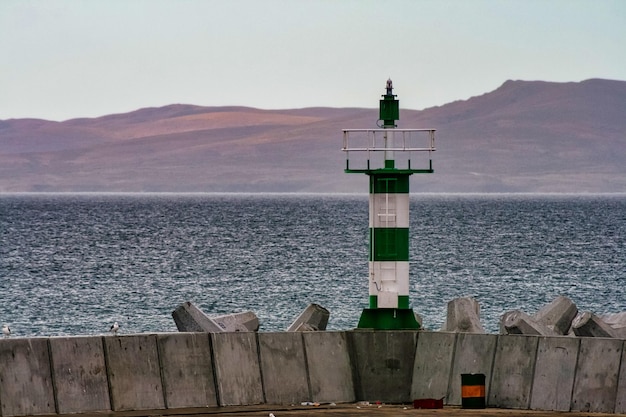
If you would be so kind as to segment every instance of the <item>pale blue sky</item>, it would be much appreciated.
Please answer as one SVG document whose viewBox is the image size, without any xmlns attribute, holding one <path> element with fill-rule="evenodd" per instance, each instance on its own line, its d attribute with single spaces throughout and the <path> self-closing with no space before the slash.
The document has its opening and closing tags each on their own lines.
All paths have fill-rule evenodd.
<svg viewBox="0 0 626 417">
<path fill-rule="evenodd" d="M 457 0 L 387 0 L 177 0 L 0 0 L 0 119 L 31 117 L 58 120 L 80 117 L 91 117 L 177 103 L 212 106 L 241 105 L 270 109 L 318 106 L 376 108 L 387 78 L 391 77 L 402 108 L 423 109 L 492 91 L 508 79 L 568 82 L 594 78 L 626 80 L 626 1 L 592 0 Z"/>
</svg>

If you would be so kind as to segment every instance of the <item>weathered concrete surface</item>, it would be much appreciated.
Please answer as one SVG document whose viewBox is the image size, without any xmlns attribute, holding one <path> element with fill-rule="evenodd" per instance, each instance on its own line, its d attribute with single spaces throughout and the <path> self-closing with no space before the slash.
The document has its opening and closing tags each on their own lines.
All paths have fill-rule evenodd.
<svg viewBox="0 0 626 417">
<path fill-rule="evenodd" d="M 175 309 L 172 313 L 172 316 L 179 331 L 184 332 L 205 332 L 212 333 L 223 332 L 224 330 L 220 325 L 210 318 L 196 306 L 188 300 Z"/>
<path fill-rule="evenodd" d="M 556 334 L 551 328 L 535 321 L 536 320 L 524 312 L 519 310 L 515 310 L 504 313 L 501 317 L 501 334 L 520 335 L 536 335 L 551 336 Z"/>
<path fill-rule="evenodd" d="M 537 355 L 530 407 L 531 409 L 565 411 L 569 411 L 571 404 L 571 393 L 573 389 L 580 339 L 565 337 L 540 337 L 537 351 Z"/>
<path fill-rule="evenodd" d="M 482 333 L 486 333 L 480 321 L 480 305 L 473 297 L 461 297 L 449 301 L 447 305 L 447 314 L 446 321 L 442 330 L 446 331 L 455 332 Z"/>
<path fill-rule="evenodd" d="M 602 315 L 601 317 L 604 322 L 615 328 L 620 327 L 626 327 L 626 312 L 621 312 L 619 313 L 611 313 Z"/>
<path fill-rule="evenodd" d="M 310 331 L 325 330 L 329 319 L 330 313 L 327 309 L 317 304 L 310 304 L 294 321 L 287 329 L 288 332 L 301 331 Z"/>
<path fill-rule="evenodd" d="M 266 402 L 276 404 L 284 404 L 299 403 L 305 401 L 312 401 L 308 385 L 306 364 L 303 341 L 301 333 L 287 332 L 278 332 L 276 333 L 260 333 L 258 336 L 260 363 Z"/>
<path fill-rule="evenodd" d="M 190 408 L 180 408 L 186 401 L 203 403 L 202 395 L 204 390 L 208 399 L 225 405 L 229 402 L 245 406 L 269 402 L 263 392 L 275 397 L 276 384 L 287 384 L 292 392 L 308 392 L 310 397 L 288 402 L 298 404 L 305 400 L 341 403 L 343 395 L 357 401 L 410 404 L 415 397 L 443 397 L 435 394 L 447 386 L 448 404 L 454 403 L 455 390 L 460 404 L 461 373 L 483 373 L 486 377 L 488 406 L 521 407 L 526 404 L 525 375 L 535 370 L 529 406 L 567 410 L 568 406 L 581 411 L 624 412 L 626 393 L 626 355 L 623 340 L 608 338 L 586 338 L 503 336 L 462 333 L 440 333 L 409 331 L 356 331 L 348 332 L 286 332 L 277 337 L 271 333 L 261 347 L 257 342 L 261 334 L 252 332 L 107 336 L 64 338 L 0 339 L 0 410 L 3 416 L 44 414 L 53 415 L 56 409 L 67 410 L 79 408 L 87 399 L 98 402 L 102 393 L 90 385 L 103 387 L 103 381 L 89 374 L 88 370 L 96 371 L 104 356 L 112 411 L 104 410 L 86 411 L 91 414 L 117 414 L 125 409 L 134 416 L 144 414 L 179 414 Z M 233 415 L 232 408 L 207 407 L 194 409 L 201 415 L 209 409 Z M 524 355 L 532 351 L 532 339 L 537 341 L 535 364 Z M 295 384 L 285 372 L 299 372 L 305 372 Z M 216 385 L 212 394 L 211 387 L 200 386 L 215 376 Z M 267 378 L 262 378 L 260 355 L 270 359 L 262 364 Z M 368 406 L 358 410 L 369 414 L 378 409 Z M 443 381 L 427 377 L 441 371 Z M 80 372 L 74 372 L 73 365 L 79 365 Z M 287 343 L 280 338 L 287 334 Z"/>
<path fill-rule="evenodd" d="M 498 339 L 491 378 L 491 387 L 487 401 L 489 405 L 505 408 L 528 409 L 530 405 L 530 399 L 538 342 L 539 338 L 515 335 L 500 335 Z"/>
<path fill-rule="evenodd" d="M 217 400 L 209 338 L 207 333 L 171 333 L 157 335 L 157 340 L 160 356 L 166 408 L 205 407 L 218 406 Z"/>
<path fill-rule="evenodd" d="M 211 333 L 218 398 L 221 406 L 238 405 L 250 405 L 259 404 L 264 402 L 260 365 L 258 356 L 257 333 L 251 332 L 238 332 L 234 333 Z"/>
<path fill-rule="evenodd" d="M 626 339 L 626 312 L 619 313 L 608 314 L 601 316 L 601 319 L 612 328 L 615 336 L 622 339 Z"/>
<path fill-rule="evenodd" d="M 615 410 L 618 375 L 619 369 L 617 365 L 622 355 L 623 341 L 615 339 L 601 338 L 581 338 L 581 342 L 572 398 L 571 411 L 603 412 L 610 413 Z"/>
<path fill-rule="evenodd" d="M 622 350 L 621 365 L 619 376 L 618 385 L 618 389 L 616 395 L 616 403 L 614 412 L 626 414 L 626 342 L 624 342 Z"/>
<path fill-rule="evenodd" d="M 357 403 L 332 405 L 324 404 L 318 406 L 286 405 L 263 405 L 239 407 L 203 408 L 192 408 L 172 410 L 149 410 L 141 412 L 111 412 L 106 414 L 107 417 L 144 417 L 165 416 L 180 417 L 184 416 L 203 417 L 215 416 L 244 417 L 267 417 L 271 413 L 278 417 L 397 417 L 401 416 L 460 417 L 563 417 L 563 413 L 548 411 L 512 410 L 492 408 L 482 409 L 462 409 L 458 407 L 445 407 L 437 410 L 421 409 L 413 409 L 411 404 L 380 404 L 371 403 L 367 405 Z M 568 417 L 589 417 L 589 413 L 581 413 L 573 412 L 566 415 Z M 94 417 L 94 414 L 70 414 L 65 417 Z M 594 414 L 594 417 L 615 417 L 611 414 Z"/>
<path fill-rule="evenodd" d="M 107 362 L 112 408 L 114 410 L 129 410 L 160 409 L 165 408 L 157 346 L 155 335 L 145 335 L 104 336 L 104 343 Z"/>
<path fill-rule="evenodd" d="M 107 411 L 111 409 L 105 361 L 103 342 L 101 337 L 61 337 L 49 339 L 50 352 L 56 390 L 58 413 L 71 413 L 97 411 Z"/>
<path fill-rule="evenodd" d="M 216 323 L 226 332 L 235 331 L 258 331 L 260 325 L 258 317 L 253 312 L 249 311 L 247 312 L 243 312 L 217 316 L 210 318 Z"/>
<path fill-rule="evenodd" d="M 562 335 L 568 334 L 573 320 L 578 313 L 578 308 L 570 299 L 564 296 L 558 296 L 550 303 L 539 310 L 533 317 L 535 321 L 554 330 L 555 333 Z"/>
<path fill-rule="evenodd" d="M 349 355 L 347 337 L 345 332 L 306 332 L 302 334 L 305 348 L 311 393 L 311 401 L 322 403 L 346 403 L 355 401 L 354 388 L 351 372 L 351 364 Z"/>
<path fill-rule="evenodd" d="M 468 373 L 480 373 L 486 375 L 486 399 L 489 395 L 490 385 L 489 377 L 492 371 L 492 367 L 496 344 L 498 336 L 466 333 L 458 333 L 456 341 L 452 372 L 450 379 L 450 386 L 447 400 L 449 405 L 461 405 L 461 374 Z"/>
<path fill-rule="evenodd" d="M 418 336 L 413 372 L 411 390 L 411 398 L 415 399 L 426 398 L 433 398 L 438 399 L 446 397 L 448 394 L 449 383 L 452 366 L 456 337 L 456 333 L 432 332 L 420 332 Z"/>
<path fill-rule="evenodd" d="M 355 331 L 347 332 L 352 361 L 356 400 L 377 400 L 393 403 L 411 402 L 411 381 L 417 341 L 417 332 L 411 331 Z"/>
<path fill-rule="evenodd" d="M 48 338 L 30 338 L 28 339 L 0 339 L 0 408 L 2 416 L 18 416 L 55 413 L 55 405 L 48 347 Z"/>
<path fill-rule="evenodd" d="M 612 338 L 617 336 L 612 328 L 592 312 L 587 311 L 580 314 L 575 318 L 572 324 L 572 329 L 575 335 L 583 337 L 608 337 Z"/>
</svg>

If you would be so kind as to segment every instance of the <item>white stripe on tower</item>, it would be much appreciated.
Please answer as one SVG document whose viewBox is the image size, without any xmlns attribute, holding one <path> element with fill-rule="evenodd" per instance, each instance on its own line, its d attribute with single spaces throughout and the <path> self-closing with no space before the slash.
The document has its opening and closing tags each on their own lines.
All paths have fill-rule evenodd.
<svg viewBox="0 0 626 417">
<path fill-rule="evenodd" d="M 370 254 L 369 271 L 370 275 L 369 288 L 370 300 L 375 303 L 377 308 L 406 308 L 409 306 L 399 305 L 399 296 L 408 301 L 409 289 L 409 264 L 408 259 L 395 259 L 378 260 L 374 253 Z M 371 231 L 378 229 L 394 229 L 393 233 L 399 229 L 409 229 L 409 193 L 381 193 L 371 192 L 369 198 L 369 226 Z M 375 251 L 380 248 L 386 243 L 374 241 L 376 233 L 370 232 L 370 250 Z M 399 246 L 408 246 L 408 242 Z M 390 236 L 396 236 L 395 232 Z M 375 307 L 370 304 L 370 308 Z"/>
</svg>

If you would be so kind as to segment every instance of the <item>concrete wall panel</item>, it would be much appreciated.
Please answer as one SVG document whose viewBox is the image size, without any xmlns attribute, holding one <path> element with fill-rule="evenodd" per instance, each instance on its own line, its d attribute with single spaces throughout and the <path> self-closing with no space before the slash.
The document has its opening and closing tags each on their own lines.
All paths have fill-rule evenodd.
<svg viewBox="0 0 626 417">
<path fill-rule="evenodd" d="M 620 374 L 619 372 L 618 388 L 616 398 L 616 403 L 614 412 L 617 413 L 626 414 L 626 342 L 624 342 L 622 350 L 621 363 Z"/>
<path fill-rule="evenodd" d="M 426 398 L 432 398 L 439 399 L 447 396 L 452 365 L 456 335 L 455 333 L 434 332 L 428 332 L 424 331 L 419 333 L 417 343 L 413 373 L 411 391 L 411 398 L 415 399 Z"/>
<path fill-rule="evenodd" d="M 0 408 L 2 416 L 18 416 L 44 414 L 51 414 L 56 412 L 55 407 L 50 361 L 48 347 L 48 339 L 42 338 L 31 338 L 27 339 L 10 339 L 0 340 Z"/>
<path fill-rule="evenodd" d="M 490 378 L 497 339 L 498 335 L 489 335 L 465 333 L 459 333 L 456 340 L 455 351 L 452 372 L 450 378 L 450 385 L 448 390 L 447 405 L 461 405 L 461 374 L 466 373 L 480 373 L 486 375 L 486 397 L 488 397 L 490 386 Z"/>
<path fill-rule="evenodd" d="M 302 334 L 298 332 L 278 332 L 276 333 L 260 333 L 258 336 L 261 371 L 266 402 L 270 404 L 289 404 L 312 401 L 308 384 L 305 355 Z"/>
<path fill-rule="evenodd" d="M 528 409 L 530 405 L 530 397 L 539 337 L 512 335 L 500 335 L 497 344 L 487 404 L 497 407 L 519 409 Z"/>
<path fill-rule="evenodd" d="M 305 348 L 312 401 L 321 402 L 333 402 L 337 403 L 348 402 L 354 402 L 355 398 L 347 340 L 346 332 L 303 332 L 303 337 Z"/>
<path fill-rule="evenodd" d="M 582 338 L 527 336 L 504 336 L 461 333 L 356 330 L 348 332 L 261 333 L 239 332 L 234 333 L 134 335 L 93 337 L 17 338 L 0 339 L 0 416 L 24 416 L 61 413 L 105 413 L 109 410 L 140 410 L 170 408 L 261 404 L 265 403 L 295 403 L 308 400 L 323 402 L 349 402 L 360 400 L 406 403 L 416 398 L 440 398 L 447 394 L 447 405 L 460 405 L 461 373 L 481 373 L 486 375 L 488 406 L 544 410 L 619 413 L 626 413 L 626 341 L 608 338 Z"/>
<path fill-rule="evenodd" d="M 530 408 L 537 410 L 569 411 L 571 404 L 571 395 L 574 382 L 580 339 L 568 337 L 540 337 L 538 345 Z"/>
<path fill-rule="evenodd" d="M 217 402 L 209 336 L 205 333 L 170 333 L 157 335 L 157 340 L 161 363 L 166 407 L 171 408 L 200 407 L 217 406 Z"/>
<path fill-rule="evenodd" d="M 347 333 L 351 353 L 356 400 L 378 400 L 391 403 L 405 403 L 411 401 L 411 384 L 417 339 L 417 331 L 362 331 L 358 330 Z"/>
<path fill-rule="evenodd" d="M 616 405 L 617 386 L 619 367 L 618 365 L 622 354 L 623 340 L 604 338 L 581 338 L 581 342 L 573 391 L 571 409 L 573 411 L 596 412 L 612 413 Z"/>
<path fill-rule="evenodd" d="M 104 336 L 105 353 L 107 357 L 107 362 L 112 406 L 112 410 L 128 410 L 161 409 L 165 408 L 159 361 L 155 335 L 126 335 L 122 336 Z"/>
<path fill-rule="evenodd" d="M 215 333 L 211 334 L 214 357 L 214 363 L 217 387 L 218 397 L 221 406 L 234 405 L 248 405 L 264 403 L 264 399 L 257 343 L 257 334 L 250 332 L 235 332 L 233 333 Z"/>
<path fill-rule="evenodd" d="M 173 318 L 179 331 L 184 332 L 207 332 L 212 333 L 225 331 L 222 327 L 211 318 L 206 315 L 202 310 L 189 301 L 186 301 L 175 309 L 172 313 Z"/>
<path fill-rule="evenodd" d="M 98 411 L 107 411 L 111 409 L 102 337 L 70 337 L 50 338 L 49 342 L 53 373 L 55 382 L 58 411 L 60 413 L 74 413 Z"/>
</svg>

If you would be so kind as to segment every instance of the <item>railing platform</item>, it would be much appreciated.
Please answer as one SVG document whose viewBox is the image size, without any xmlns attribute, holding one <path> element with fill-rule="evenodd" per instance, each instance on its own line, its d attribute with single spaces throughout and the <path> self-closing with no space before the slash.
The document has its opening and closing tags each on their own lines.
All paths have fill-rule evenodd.
<svg viewBox="0 0 626 417">
<path fill-rule="evenodd" d="M 368 174 L 381 172 L 392 172 L 402 174 L 427 173 L 433 173 L 432 160 L 432 154 L 435 150 L 435 129 L 343 129 L 343 144 L 342 149 L 346 154 L 346 160 L 345 173 L 364 173 Z"/>
</svg>

